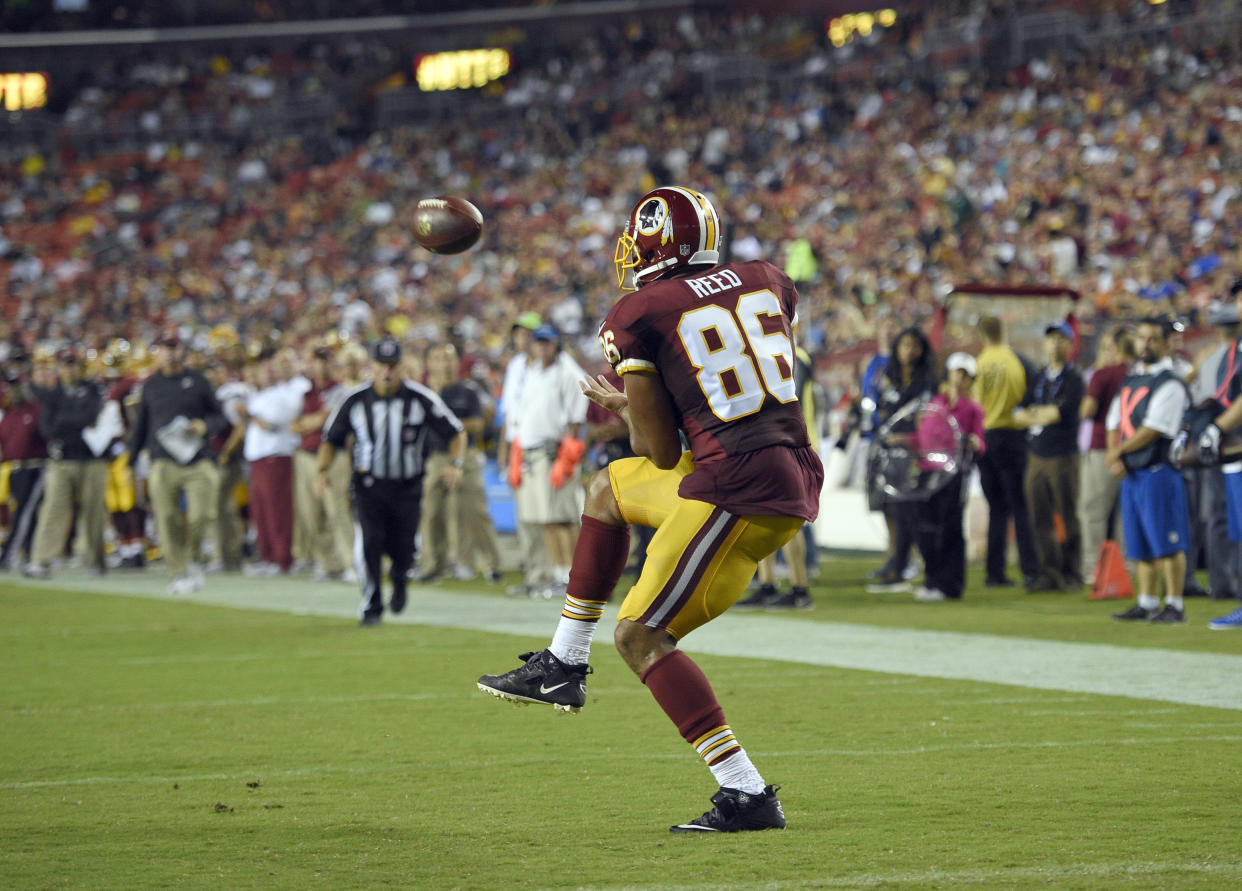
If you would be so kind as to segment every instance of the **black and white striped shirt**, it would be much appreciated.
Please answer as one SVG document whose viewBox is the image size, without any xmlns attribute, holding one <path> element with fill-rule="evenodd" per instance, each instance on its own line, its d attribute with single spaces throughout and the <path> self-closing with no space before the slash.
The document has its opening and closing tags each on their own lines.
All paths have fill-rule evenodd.
<svg viewBox="0 0 1242 891">
<path fill-rule="evenodd" d="M 336 448 L 342 448 L 350 434 L 354 436 L 353 467 L 355 474 L 372 476 L 375 480 L 416 481 L 422 478 L 425 458 L 433 441 L 429 435 L 433 430 L 442 441 L 452 440 L 463 428 L 462 424 L 434 391 L 418 383 L 406 379 L 391 397 L 378 397 L 372 383 L 363 384 L 350 391 L 325 422 L 323 439 Z"/>
</svg>

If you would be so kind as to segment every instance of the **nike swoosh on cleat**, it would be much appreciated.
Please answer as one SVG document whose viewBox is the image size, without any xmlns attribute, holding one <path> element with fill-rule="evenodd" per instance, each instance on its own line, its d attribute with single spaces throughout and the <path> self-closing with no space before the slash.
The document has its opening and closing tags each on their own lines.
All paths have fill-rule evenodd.
<svg viewBox="0 0 1242 891">
<path fill-rule="evenodd" d="M 549 687 L 545 685 L 541 684 L 540 689 L 540 693 L 545 695 L 567 685 L 570 682 L 563 682 L 556 685 Z"/>
</svg>

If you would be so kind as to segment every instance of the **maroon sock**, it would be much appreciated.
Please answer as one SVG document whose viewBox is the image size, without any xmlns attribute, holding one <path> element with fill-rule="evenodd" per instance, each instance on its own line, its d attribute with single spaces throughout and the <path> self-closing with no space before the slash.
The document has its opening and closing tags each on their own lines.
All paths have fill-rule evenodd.
<svg viewBox="0 0 1242 891">
<path fill-rule="evenodd" d="M 616 526 L 583 514 L 581 522 L 581 528 L 575 548 L 568 584 L 568 593 L 581 599 L 601 602 L 609 599 L 625 567 L 629 550 L 629 526 Z"/>
<path fill-rule="evenodd" d="M 724 746 L 712 744 L 710 752 L 700 752 L 711 765 L 736 753 L 740 748 L 729 732 L 723 711 L 707 679 L 695 662 L 679 648 L 657 661 L 641 677 L 642 682 L 647 686 L 658 703 L 677 727 L 684 739 L 697 749 L 708 739 L 723 734 Z"/>
</svg>

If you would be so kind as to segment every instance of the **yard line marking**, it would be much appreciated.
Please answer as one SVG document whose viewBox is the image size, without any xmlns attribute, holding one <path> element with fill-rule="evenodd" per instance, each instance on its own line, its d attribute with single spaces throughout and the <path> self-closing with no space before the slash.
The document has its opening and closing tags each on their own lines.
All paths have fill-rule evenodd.
<svg viewBox="0 0 1242 891">
<path fill-rule="evenodd" d="M 866 749 L 828 748 L 812 750 L 779 750 L 747 749 L 763 758 L 859 757 L 887 758 L 897 756 L 919 757 L 930 753 L 1043 749 L 1064 749 L 1097 746 L 1164 745 L 1182 745 L 1207 742 L 1242 742 L 1242 735 L 1193 735 L 1180 737 L 1068 740 L 1009 741 Z M 45 780 L 13 780 L 0 783 L 0 790 L 9 790 L 128 783 L 177 783 L 248 780 L 257 776 L 265 778 L 312 776 L 344 773 L 353 775 L 393 773 L 408 776 L 409 766 L 397 764 L 367 766 L 320 765 L 306 768 L 278 769 L 256 766 L 244 772 L 199 774 L 172 776 L 99 776 Z M 575 756 L 577 761 L 658 760 L 685 760 L 685 753 L 680 750 L 665 752 L 626 752 L 582 753 Z M 522 766 L 546 761 L 546 754 L 520 755 L 488 757 L 489 766 Z"/>
<path fill-rule="evenodd" d="M 894 873 L 861 873 L 841 876 L 823 875 L 808 879 L 764 881 L 757 883 L 740 883 L 730 880 L 730 887 L 771 891 L 810 887 L 862 887 L 910 884 L 942 886 L 948 884 L 983 884 L 1024 879 L 1033 881 L 1081 877 L 1086 878 L 1135 878 L 1183 873 L 1195 875 L 1233 876 L 1242 875 L 1242 862 L 1218 862 L 1122 861 L 1099 863 L 1082 863 L 1040 866 L 1020 866 L 998 869 L 925 870 Z M 584 891 L 680 891 L 701 891 L 719 888 L 719 882 L 689 885 L 583 886 Z"/>
<path fill-rule="evenodd" d="M 688 637 L 683 646 L 692 653 L 755 658 L 882 673 L 939 678 L 1242 710 L 1236 679 L 1242 675 L 1242 655 L 1045 640 L 977 633 L 935 631 L 801 620 L 773 615 L 726 614 Z M 298 579 L 264 579 L 260 584 L 232 576 L 210 576 L 203 589 L 187 599 L 166 594 L 162 578 L 111 575 L 91 581 L 82 570 L 65 570 L 39 586 L 231 607 L 356 619 L 357 588 L 342 584 L 310 584 Z M 547 603 L 459 591 L 447 592 L 413 586 L 411 604 L 404 615 L 384 618 L 393 624 L 422 625 L 526 636 L 546 641 L 556 625 L 556 614 Z M 1151 628 L 1153 644 L 1177 633 L 1175 628 Z M 606 613 L 615 620 L 616 605 Z"/>
<path fill-rule="evenodd" d="M 356 657 L 373 655 L 387 657 L 389 654 L 374 650 L 349 652 L 336 650 L 332 651 L 303 651 L 294 653 L 276 654 L 260 651 L 245 653 L 217 654 L 179 655 L 123 658 L 115 660 L 112 664 L 141 666 L 150 665 L 238 662 L 273 660 L 284 662 L 290 659 L 311 659 L 318 660 L 327 657 L 335 658 L 343 656 Z"/>
<path fill-rule="evenodd" d="M 147 702 L 131 703 L 95 704 L 80 706 L 50 707 L 30 707 L 18 706 L 6 710 L 7 714 L 14 716 L 103 712 L 134 712 L 176 709 L 249 707 L 269 705 L 293 705 L 355 703 L 392 701 L 408 702 L 450 698 L 448 694 L 429 694 L 382 694 L 343 696 L 267 697 L 151 703 Z"/>
<path fill-rule="evenodd" d="M 1173 745 L 1197 742 L 1242 742 L 1242 735 L 1226 735 L 1206 736 L 1197 734 L 1192 736 L 1177 737 L 1123 738 L 1091 739 L 1060 741 L 1055 740 L 958 743 L 900 748 L 870 749 L 837 749 L 780 751 L 754 750 L 765 758 L 800 757 L 865 757 L 916 756 L 930 753 L 1038 749 L 1056 749 L 1099 746 Z M 659 754 L 649 757 L 664 757 Z"/>
</svg>

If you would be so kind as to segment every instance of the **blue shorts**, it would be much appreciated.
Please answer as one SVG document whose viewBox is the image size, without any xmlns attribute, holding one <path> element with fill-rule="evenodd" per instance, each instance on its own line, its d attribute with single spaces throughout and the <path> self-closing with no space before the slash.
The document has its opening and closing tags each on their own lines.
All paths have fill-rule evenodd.
<svg viewBox="0 0 1242 891">
<path fill-rule="evenodd" d="M 1230 541 L 1242 542 L 1242 473 L 1223 473 L 1226 503 L 1227 525 L 1227 536 Z"/>
<path fill-rule="evenodd" d="M 1133 471 L 1124 478 L 1121 485 L 1121 511 L 1127 555 L 1131 560 L 1148 561 L 1163 558 L 1188 549 L 1190 540 L 1188 506 L 1182 474 L 1165 463 L 1154 467 Z"/>
</svg>

